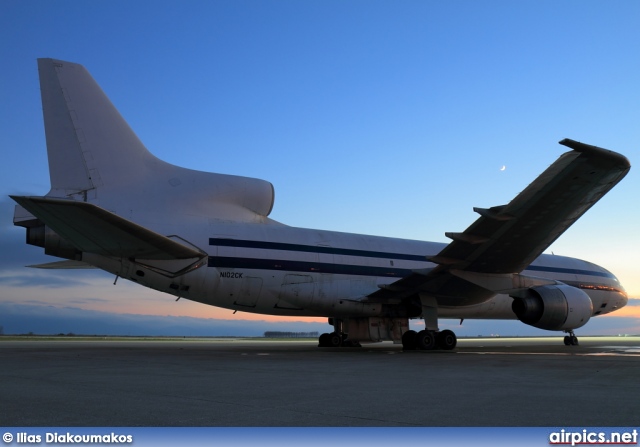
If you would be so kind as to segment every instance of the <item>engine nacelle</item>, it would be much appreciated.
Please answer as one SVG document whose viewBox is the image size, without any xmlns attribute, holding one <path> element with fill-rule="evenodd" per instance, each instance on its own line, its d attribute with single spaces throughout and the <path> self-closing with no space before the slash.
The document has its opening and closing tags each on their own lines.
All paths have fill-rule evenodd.
<svg viewBox="0 0 640 447">
<path fill-rule="evenodd" d="M 548 330 L 572 330 L 583 326 L 588 322 L 593 313 L 593 304 L 589 296 L 580 289 L 564 284 L 534 287 L 527 290 L 524 296 L 514 298 L 512 309 L 520 321 L 537 328 Z"/>
</svg>

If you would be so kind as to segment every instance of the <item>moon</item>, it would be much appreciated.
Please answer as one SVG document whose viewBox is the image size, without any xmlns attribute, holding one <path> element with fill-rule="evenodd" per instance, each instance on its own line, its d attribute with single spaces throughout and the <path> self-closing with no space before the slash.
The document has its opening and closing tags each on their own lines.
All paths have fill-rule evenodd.
<svg viewBox="0 0 640 447">
<path fill-rule="evenodd" d="M 500 171 L 505 171 L 506 170 L 506 166 L 504 164 L 500 169 Z"/>
</svg>

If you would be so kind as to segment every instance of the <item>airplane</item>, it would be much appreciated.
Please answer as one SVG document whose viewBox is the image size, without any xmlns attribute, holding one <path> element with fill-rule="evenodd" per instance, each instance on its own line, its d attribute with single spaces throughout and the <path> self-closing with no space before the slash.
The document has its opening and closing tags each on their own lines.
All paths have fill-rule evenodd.
<svg viewBox="0 0 640 447">
<path fill-rule="evenodd" d="M 359 346 L 363 343 L 393 341 L 407 350 L 453 350 L 458 342 L 454 331 L 439 329 L 439 319 L 512 319 L 537 328 L 565 332 L 564 345 L 578 345 L 575 331 L 594 317 L 618 310 L 627 304 L 627 294 L 617 278 L 607 270 L 588 261 L 541 253 L 630 171 L 630 162 L 621 154 L 565 138 L 559 143 L 570 148 L 507 205 L 473 209 L 480 216 L 463 232 L 447 232 L 448 244 L 291 227 L 269 218 L 274 205 L 274 185 L 260 179 L 191 170 L 163 162 L 147 150 L 87 70 L 79 64 L 47 58 L 38 61 L 51 189 L 45 196 L 10 196 L 17 202 L 13 224 L 26 228 L 26 242 L 62 260 L 32 267 L 54 269 L 97 268 L 136 283 L 181 298 L 236 311 L 295 317 L 326 317 L 333 329 L 319 337 L 319 347 Z M 424 330 L 410 330 L 409 320 L 424 319 Z"/>
</svg>

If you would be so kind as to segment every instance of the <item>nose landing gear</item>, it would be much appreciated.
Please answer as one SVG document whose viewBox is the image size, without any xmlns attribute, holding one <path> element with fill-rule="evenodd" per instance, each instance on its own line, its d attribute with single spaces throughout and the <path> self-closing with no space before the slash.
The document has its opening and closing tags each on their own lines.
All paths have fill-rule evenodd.
<svg viewBox="0 0 640 447">
<path fill-rule="evenodd" d="M 574 334 L 573 330 L 567 330 L 565 331 L 568 335 L 564 337 L 564 344 L 567 346 L 578 346 L 579 344 L 577 336 Z"/>
</svg>

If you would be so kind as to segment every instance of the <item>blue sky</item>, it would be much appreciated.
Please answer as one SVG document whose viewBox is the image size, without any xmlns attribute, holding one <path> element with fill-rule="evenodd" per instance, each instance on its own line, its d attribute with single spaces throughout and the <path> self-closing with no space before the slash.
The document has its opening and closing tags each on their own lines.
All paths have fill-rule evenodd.
<svg viewBox="0 0 640 447">
<path fill-rule="evenodd" d="M 633 1 L 449 1 L 180 1 L 3 1 L 0 5 L 0 29 L 3 89 L 0 110 L 0 145 L 5 162 L 0 165 L 0 283 L 0 303 L 44 305 L 118 314 L 146 314 L 238 320 L 240 327 L 255 316 L 221 311 L 124 284 L 111 287 L 113 277 L 93 272 L 35 272 L 21 266 L 44 261 L 39 249 L 23 245 L 23 230 L 11 226 L 12 206 L 7 194 L 45 194 L 49 185 L 36 63 L 37 57 L 51 57 L 81 63 L 88 69 L 149 149 L 163 160 L 191 168 L 263 178 L 274 183 L 277 196 L 272 218 L 295 226 L 446 242 L 444 231 L 462 231 L 477 218 L 471 208 L 506 204 L 566 149 L 556 143 L 566 137 L 623 152 L 634 165 L 638 157 L 640 102 L 640 3 Z M 633 297 L 640 297 L 640 241 L 637 199 L 640 181 L 633 167 L 631 173 L 548 250 L 555 253 L 591 260 L 615 273 Z M 609 318 L 611 326 L 630 328 L 627 319 L 640 314 L 629 311 L 627 316 Z"/>
</svg>

